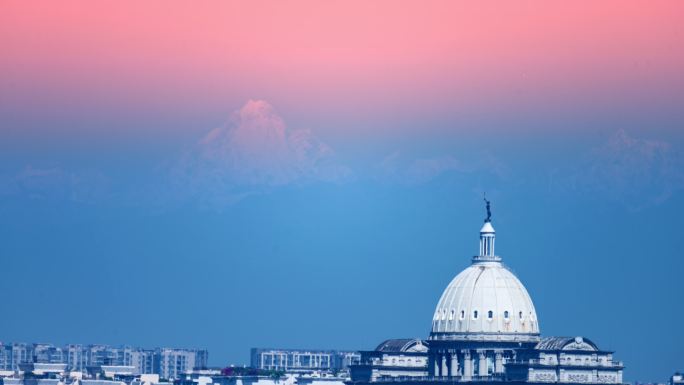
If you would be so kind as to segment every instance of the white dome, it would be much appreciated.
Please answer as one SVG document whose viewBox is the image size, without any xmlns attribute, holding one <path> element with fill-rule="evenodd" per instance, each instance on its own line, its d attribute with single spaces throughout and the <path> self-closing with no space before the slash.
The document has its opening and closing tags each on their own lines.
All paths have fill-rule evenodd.
<svg viewBox="0 0 684 385">
<path fill-rule="evenodd" d="M 493 255 L 493 246 L 491 255 L 481 255 L 473 258 L 473 264 L 456 276 L 444 291 L 439 301 L 433 317 L 431 339 L 455 340 L 504 341 L 537 341 L 539 337 L 539 325 L 533 302 L 524 286 L 518 278 L 500 262 L 500 258 Z M 491 241 L 481 234 L 481 244 Z M 490 225 L 491 230 L 485 233 L 494 232 Z M 481 246 L 481 250 L 488 250 Z"/>
</svg>

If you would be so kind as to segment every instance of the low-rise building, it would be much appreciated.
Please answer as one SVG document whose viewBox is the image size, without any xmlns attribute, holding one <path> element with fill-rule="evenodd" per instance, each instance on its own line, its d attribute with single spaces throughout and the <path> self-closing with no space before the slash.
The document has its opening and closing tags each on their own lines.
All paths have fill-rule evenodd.
<svg viewBox="0 0 684 385">
<path fill-rule="evenodd" d="M 391 339 L 383 342 L 377 346 L 375 350 L 359 352 L 361 356 L 358 363 L 350 367 L 351 376 L 358 381 L 376 381 L 380 379 L 399 379 L 413 377 L 423 377 L 427 376 L 428 353 L 428 345 L 427 341 L 416 339 Z"/>
<path fill-rule="evenodd" d="M 353 363 L 357 362 L 360 358 L 360 353 L 352 351 L 320 350 L 294 349 L 281 349 L 253 348 L 251 351 L 251 367 L 258 369 L 269 370 L 280 370 L 290 372 L 323 371 L 333 371 L 346 370 Z"/>
</svg>

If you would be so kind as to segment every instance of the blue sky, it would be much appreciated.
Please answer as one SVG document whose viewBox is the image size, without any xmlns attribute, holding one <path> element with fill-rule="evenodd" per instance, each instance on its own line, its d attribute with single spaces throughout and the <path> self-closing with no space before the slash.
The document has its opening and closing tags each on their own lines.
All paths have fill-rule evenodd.
<svg viewBox="0 0 684 385">
<path fill-rule="evenodd" d="M 630 132 L 616 127 L 575 136 L 492 134 L 445 135 L 443 141 L 392 142 L 395 148 L 328 143 L 311 132 L 298 138 L 285 126 L 287 145 L 275 164 L 262 150 L 277 151 L 283 143 L 260 142 L 282 118 L 268 103 L 258 102 L 256 114 L 230 119 L 219 131 L 206 130 L 191 140 L 175 139 L 176 143 L 130 145 L 124 141 L 97 153 L 57 143 L 28 146 L 27 137 L 16 136 L 3 152 L 1 215 L 3 278 L 0 284 L 6 316 L 0 319 L 1 340 L 201 347 L 209 348 L 211 365 L 248 363 L 248 348 L 256 346 L 352 349 L 371 349 L 386 337 L 427 337 L 435 304 L 451 278 L 466 266 L 478 247 L 478 231 L 484 217 L 483 192 L 492 200 L 494 224 L 498 232 L 497 251 L 528 288 L 535 303 L 543 335 L 585 335 L 626 362 L 627 380 L 662 380 L 679 367 L 684 353 L 681 346 L 681 257 L 677 231 L 684 225 L 681 213 L 684 206 L 681 137 L 675 132 Z M 253 143 L 230 139 L 246 128 L 262 132 Z M 303 157 L 291 156 L 303 144 L 309 149 Z"/>
</svg>

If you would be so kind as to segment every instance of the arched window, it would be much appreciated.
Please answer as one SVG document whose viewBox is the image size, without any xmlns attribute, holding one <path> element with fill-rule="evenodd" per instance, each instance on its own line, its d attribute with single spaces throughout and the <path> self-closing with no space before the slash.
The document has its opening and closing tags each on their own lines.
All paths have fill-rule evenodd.
<svg viewBox="0 0 684 385">
<path fill-rule="evenodd" d="M 450 312 L 449 316 L 449 320 L 453 320 L 454 318 L 455 310 L 452 309 Z"/>
<path fill-rule="evenodd" d="M 465 317 L 465 311 L 463 310 L 462 311 L 461 309 L 460 318 L 462 321 Z"/>
<path fill-rule="evenodd" d="M 519 313 L 519 318 L 522 319 L 523 319 L 523 313 L 521 310 Z"/>
<path fill-rule="evenodd" d="M 478 311 L 476 310 L 474 310 L 473 314 L 473 318 L 476 319 L 478 318 Z"/>
<path fill-rule="evenodd" d="M 504 318 L 507 319 L 509 318 L 509 313 L 508 311 L 504 311 Z"/>
<path fill-rule="evenodd" d="M 493 317 L 493 311 L 489 310 L 488 313 L 488 319 L 492 319 Z"/>
</svg>

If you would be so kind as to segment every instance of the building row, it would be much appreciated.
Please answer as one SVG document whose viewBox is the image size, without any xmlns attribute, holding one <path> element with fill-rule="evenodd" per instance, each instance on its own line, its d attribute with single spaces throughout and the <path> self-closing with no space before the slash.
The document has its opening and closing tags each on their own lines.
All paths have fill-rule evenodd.
<svg viewBox="0 0 684 385">
<path fill-rule="evenodd" d="M 229 367 L 221 369 L 196 369 L 185 371 L 173 380 L 161 379 L 158 374 L 134 374 L 134 367 L 109 365 L 97 366 L 89 366 L 85 372 L 69 371 L 66 364 L 44 363 L 34 363 L 30 364 L 20 364 L 18 371 L 0 371 L 0 385 L 342 385 L 349 377 L 319 371 L 288 373 L 284 371 L 264 370 L 246 367 Z"/>
<path fill-rule="evenodd" d="M 89 367 L 116 366 L 132 367 L 135 374 L 157 374 L 164 379 L 171 379 L 178 378 L 181 373 L 197 368 L 206 368 L 208 360 L 208 351 L 203 349 L 191 349 L 163 348 L 147 349 L 127 346 L 117 347 L 106 345 L 75 345 L 57 346 L 50 344 L 36 343 L 32 344 L 22 343 L 0 343 L 0 370 L 9 371 L 19 371 L 22 364 L 65 364 L 68 371 L 85 372 Z"/>
</svg>

